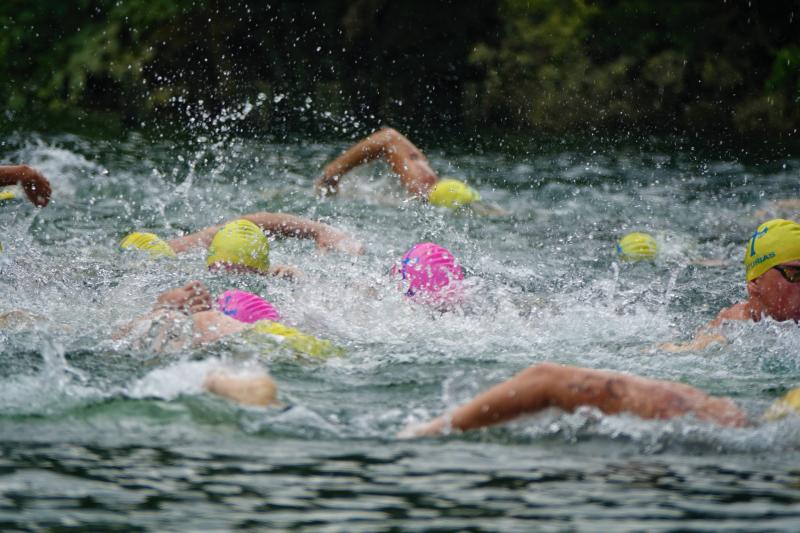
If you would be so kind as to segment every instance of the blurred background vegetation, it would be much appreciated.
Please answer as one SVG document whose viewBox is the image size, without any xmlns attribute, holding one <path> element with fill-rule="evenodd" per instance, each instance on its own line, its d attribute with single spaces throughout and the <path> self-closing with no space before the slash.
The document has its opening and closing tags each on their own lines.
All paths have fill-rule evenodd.
<svg viewBox="0 0 800 533">
<path fill-rule="evenodd" d="M 101 116 L 130 125 L 159 122 L 174 123 L 191 108 L 212 114 L 262 101 L 241 126 L 261 131 L 296 130 L 349 133 L 389 123 L 404 130 L 498 131 L 523 133 L 628 132 L 797 137 L 800 126 L 800 0 L 743 1 L 731 0 L 486 0 L 475 2 L 452 0 L 287 0 L 274 2 L 221 0 L 4 0 L 0 5 L 0 100 L 8 121 L 57 116 Z"/>
</svg>

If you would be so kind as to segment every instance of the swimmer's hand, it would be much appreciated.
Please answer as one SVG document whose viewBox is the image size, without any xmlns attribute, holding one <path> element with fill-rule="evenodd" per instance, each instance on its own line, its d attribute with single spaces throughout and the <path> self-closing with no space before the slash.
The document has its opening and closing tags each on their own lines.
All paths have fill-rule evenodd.
<svg viewBox="0 0 800 533">
<path fill-rule="evenodd" d="M 286 265 L 274 265 L 269 268 L 269 273 L 271 276 L 278 277 L 283 279 L 292 280 L 302 277 L 303 275 L 302 271 L 295 267 Z"/>
<path fill-rule="evenodd" d="M 27 165 L 20 165 L 19 169 L 19 183 L 31 203 L 37 207 L 45 207 L 50 201 L 50 195 L 52 191 L 50 188 L 50 182 L 37 170 Z"/>
<path fill-rule="evenodd" d="M 362 255 L 364 252 L 364 246 L 361 242 L 344 232 L 330 228 L 326 228 L 318 233 L 316 237 L 316 242 L 318 249 L 324 252 L 331 251 L 336 251 L 346 253 L 350 255 Z"/>
<path fill-rule="evenodd" d="M 234 374 L 224 369 L 215 369 L 206 376 L 203 387 L 211 393 L 245 405 L 266 406 L 275 403 L 277 392 L 277 385 L 271 377 L 263 372 L 252 374 Z"/>
<path fill-rule="evenodd" d="M 397 433 L 397 438 L 405 439 L 434 436 L 438 436 L 443 434 L 449 425 L 446 418 L 441 416 L 427 422 L 411 423 Z"/>
<path fill-rule="evenodd" d="M 727 344 L 727 339 L 722 335 L 718 333 L 700 333 L 693 340 L 685 343 L 664 343 L 657 346 L 658 349 L 673 353 L 681 353 L 693 351 L 701 351 L 705 349 L 713 343 Z"/>
<path fill-rule="evenodd" d="M 324 172 L 315 182 L 315 190 L 317 195 L 321 197 L 332 196 L 338 193 L 339 182 L 341 175 L 334 174 L 329 176 Z"/>
<path fill-rule="evenodd" d="M 175 309 L 189 315 L 204 311 L 210 310 L 212 299 L 210 292 L 205 285 L 198 281 L 191 281 L 182 287 L 170 290 L 163 293 L 158 297 L 155 309 Z"/>
</svg>

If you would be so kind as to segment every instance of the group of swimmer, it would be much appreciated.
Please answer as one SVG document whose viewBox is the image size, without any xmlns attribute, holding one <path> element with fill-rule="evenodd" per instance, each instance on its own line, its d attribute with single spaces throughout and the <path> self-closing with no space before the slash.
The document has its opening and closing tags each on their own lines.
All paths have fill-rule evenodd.
<svg viewBox="0 0 800 533">
<path fill-rule="evenodd" d="M 609 415 L 627 413 L 646 419 L 666 419 L 688 415 L 720 425 L 737 427 L 752 424 L 731 399 L 713 397 L 689 385 L 614 372 L 542 362 L 483 392 L 470 401 L 430 421 L 405 427 L 400 437 L 432 436 L 490 426 L 553 407 L 569 412 L 588 406 Z M 276 337 L 294 350 L 314 358 L 339 353 L 331 343 L 282 324 L 279 311 L 260 296 L 231 288 L 216 300 L 201 282 L 192 281 L 160 295 L 151 311 L 116 330 L 117 338 L 147 338 L 152 350 L 168 351 L 211 343 L 230 335 L 248 332 Z M 313 239 L 319 250 L 359 255 L 364 252 L 363 244 L 348 234 L 323 223 L 283 213 L 253 213 L 221 225 L 165 240 L 152 233 L 135 232 L 122 239 L 121 248 L 145 253 L 154 258 L 172 257 L 196 249 L 207 248 L 206 265 L 214 271 L 298 277 L 297 269 L 269 264 L 269 237 Z M 661 345 L 668 351 L 700 350 L 715 342 L 725 342 L 720 329 L 725 321 L 800 321 L 800 223 L 774 218 L 760 225 L 746 242 L 744 259 L 747 299 L 723 310 L 688 343 Z M 439 179 L 422 152 L 401 133 L 385 127 L 355 144 L 327 165 L 315 185 L 321 195 L 337 194 L 343 175 L 363 163 L 384 158 L 412 198 L 448 209 L 472 209 L 481 214 L 503 214 L 502 209 L 483 202 L 478 191 L 456 179 Z M 411 305 L 427 305 L 443 311 L 461 302 L 464 272 L 452 252 L 434 243 L 420 243 L 411 247 L 392 269 Z M 221 366 L 207 375 L 204 385 L 207 391 L 244 404 L 263 406 L 277 404 L 277 385 L 265 371 L 243 373 Z M 52 191 L 46 179 L 35 170 L 23 165 L 0 167 L 0 185 L 21 185 L 32 204 L 46 207 Z M 631 234 L 617 244 L 620 257 L 639 259 L 652 257 L 657 246 L 647 234 Z M 762 418 L 773 421 L 800 410 L 800 386 L 776 401 Z M 188 338 L 174 333 L 186 329 L 192 332 Z"/>
</svg>

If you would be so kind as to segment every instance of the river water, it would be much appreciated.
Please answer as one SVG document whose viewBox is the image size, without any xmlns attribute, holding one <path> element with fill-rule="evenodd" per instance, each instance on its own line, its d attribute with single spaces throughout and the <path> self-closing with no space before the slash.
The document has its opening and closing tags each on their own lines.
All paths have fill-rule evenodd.
<svg viewBox="0 0 800 533">
<path fill-rule="evenodd" d="M 797 216 L 773 205 L 774 200 L 798 197 L 799 158 L 783 156 L 703 155 L 690 144 L 655 146 L 530 145 L 510 151 L 440 145 L 428 151 L 433 166 L 443 174 L 469 179 L 484 198 L 512 212 L 506 218 L 455 214 L 409 202 L 384 164 L 374 163 L 351 174 L 339 198 L 317 200 L 311 184 L 322 166 L 348 143 L 289 142 L 198 133 L 177 140 L 134 134 L 114 138 L 25 132 L 3 134 L 0 161 L 31 163 L 51 179 L 55 198 L 45 210 L 14 201 L 0 205 L 0 422 L 0 530 L 175 531 L 286 529 L 325 531 L 799 530 L 800 519 L 800 417 L 742 429 L 720 428 L 694 420 L 648 421 L 585 410 L 569 415 L 550 411 L 505 426 L 437 439 L 399 440 L 394 435 L 408 423 L 433 417 L 536 362 L 553 361 L 683 381 L 715 394 L 732 396 L 754 418 L 785 390 L 800 383 L 800 332 L 795 325 L 770 321 L 726 326 L 729 342 L 698 353 L 669 354 L 654 347 L 661 342 L 686 340 L 719 310 L 745 296 L 742 254 L 748 237 L 765 218 Z M 234 287 L 257 291 L 276 304 L 288 323 L 344 347 L 347 356 L 319 363 L 230 342 L 164 357 L 108 340 L 116 325 L 147 310 L 159 292 L 193 279 L 203 280 L 215 293 Z M 274 241 L 271 261 L 300 267 L 304 274 L 297 282 L 207 273 L 201 252 L 166 263 L 118 253 L 118 241 L 131 230 L 149 230 L 167 238 L 254 211 L 282 211 L 324 221 L 353 233 L 367 245 L 365 256 L 321 255 L 309 241 Z M 443 314 L 404 301 L 387 271 L 411 244 L 431 239 L 451 249 L 467 268 L 467 302 L 463 309 Z M 207 365 L 219 360 L 258 359 L 278 381 L 287 410 L 243 408 L 200 392 Z M 614 255 L 614 239 L 633 230 L 652 232 L 662 247 L 656 262 L 623 264 Z"/>
</svg>

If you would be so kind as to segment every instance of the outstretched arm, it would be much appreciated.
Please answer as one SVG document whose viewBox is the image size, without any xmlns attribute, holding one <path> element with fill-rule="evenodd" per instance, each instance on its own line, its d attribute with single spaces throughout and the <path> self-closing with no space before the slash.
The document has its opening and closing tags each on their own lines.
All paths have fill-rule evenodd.
<svg viewBox="0 0 800 533">
<path fill-rule="evenodd" d="M 51 188 L 47 179 L 38 171 L 26 165 L 17 165 L 15 166 L 0 166 L 0 186 L 13 185 L 20 184 L 28 198 L 33 204 L 39 207 L 43 207 L 48 204 L 51 194 Z"/>
<path fill-rule="evenodd" d="M 665 419 L 691 413 L 701 419 L 724 425 L 739 426 L 746 424 L 745 415 L 728 399 L 711 397 L 688 385 L 584 368 L 544 363 L 526 369 L 509 380 L 496 385 L 450 413 L 423 424 L 408 427 L 400 434 L 405 437 L 438 435 L 452 430 L 463 431 L 498 424 L 523 415 L 534 414 L 548 407 L 557 407 L 569 413 L 582 406 L 594 407 L 607 414 L 627 412 L 648 419 Z"/>
<path fill-rule="evenodd" d="M 733 320 L 738 321 L 759 320 L 760 314 L 754 310 L 749 302 L 742 302 L 721 310 L 716 318 L 698 330 L 695 334 L 693 340 L 683 343 L 665 343 L 658 345 L 658 348 L 673 353 L 679 353 L 691 351 L 699 351 L 703 350 L 713 343 L 727 343 L 727 339 L 722 334 L 719 329 L 723 322 Z"/>
<path fill-rule="evenodd" d="M 425 197 L 438 180 L 438 176 L 431 168 L 424 154 L 404 136 L 392 128 L 383 128 L 362 140 L 347 150 L 324 168 L 322 177 L 316 183 L 316 188 L 324 194 L 334 194 L 338 192 L 339 182 L 342 176 L 352 169 L 362 164 L 381 158 L 385 160 L 399 177 L 402 184 L 411 194 Z"/>
<path fill-rule="evenodd" d="M 348 234 L 323 223 L 312 221 L 292 214 L 260 212 L 246 215 L 239 217 L 250 221 L 259 226 L 265 233 L 279 237 L 289 237 L 315 240 L 318 248 L 323 251 L 334 250 L 356 255 L 363 253 L 363 244 Z M 169 240 L 168 243 L 176 253 L 182 253 L 194 249 L 207 247 L 215 235 L 224 225 L 215 225 L 185 236 Z"/>
</svg>

